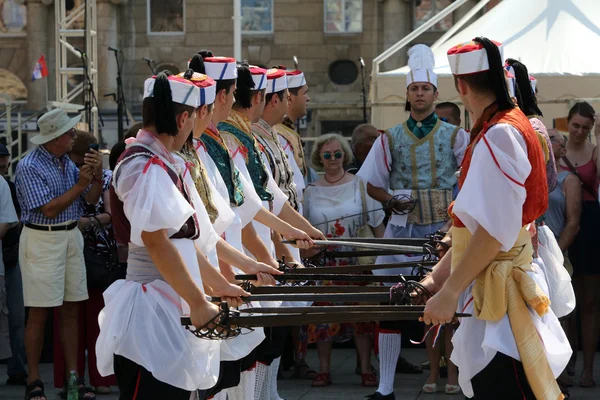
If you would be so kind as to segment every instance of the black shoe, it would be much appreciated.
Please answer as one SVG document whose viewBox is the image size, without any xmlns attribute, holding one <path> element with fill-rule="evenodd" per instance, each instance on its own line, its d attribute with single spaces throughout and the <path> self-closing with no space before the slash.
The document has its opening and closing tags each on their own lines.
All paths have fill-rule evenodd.
<svg viewBox="0 0 600 400">
<path fill-rule="evenodd" d="M 387 395 L 383 395 L 378 392 L 375 392 L 374 394 L 366 396 L 367 399 L 372 400 L 395 400 L 395 396 L 393 392 Z"/>
</svg>

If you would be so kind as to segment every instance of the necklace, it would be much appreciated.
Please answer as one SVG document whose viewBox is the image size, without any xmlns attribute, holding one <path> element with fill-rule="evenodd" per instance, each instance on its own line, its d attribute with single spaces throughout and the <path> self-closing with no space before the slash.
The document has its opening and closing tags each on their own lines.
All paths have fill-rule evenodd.
<svg viewBox="0 0 600 400">
<path fill-rule="evenodd" d="M 346 171 L 344 171 L 344 172 L 340 178 L 334 181 L 330 181 L 327 177 L 327 175 L 324 175 L 324 179 L 329 183 L 332 184 L 336 183 L 340 181 L 345 177 L 346 173 Z"/>
</svg>

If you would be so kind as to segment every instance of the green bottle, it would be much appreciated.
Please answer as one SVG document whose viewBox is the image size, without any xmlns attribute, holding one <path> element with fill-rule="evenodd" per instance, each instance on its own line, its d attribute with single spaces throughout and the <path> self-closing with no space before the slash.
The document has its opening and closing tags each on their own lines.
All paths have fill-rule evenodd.
<svg viewBox="0 0 600 400">
<path fill-rule="evenodd" d="M 79 400 L 79 387 L 77 379 L 76 372 L 74 371 L 70 371 L 70 374 L 67 386 L 67 400 Z"/>
</svg>

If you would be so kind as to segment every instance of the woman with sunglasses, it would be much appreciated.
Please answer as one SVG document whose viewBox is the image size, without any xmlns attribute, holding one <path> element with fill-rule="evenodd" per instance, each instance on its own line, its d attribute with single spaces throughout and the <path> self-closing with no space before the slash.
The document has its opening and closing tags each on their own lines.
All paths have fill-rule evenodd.
<svg viewBox="0 0 600 400">
<path fill-rule="evenodd" d="M 383 220 L 385 216 L 380 204 L 367 195 L 365 184 L 357 177 L 345 171 L 344 167 L 352 161 L 352 152 L 346 139 L 336 134 L 329 134 L 320 137 L 316 140 L 312 151 L 311 160 L 314 167 L 324 170 L 325 174 L 317 181 L 307 187 L 304 193 L 304 213 L 309 222 L 328 238 L 345 237 L 358 237 L 363 229 L 372 228 L 374 236 L 383 237 L 384 231 Z M 320 364 L 320 371 L 312 382 L 313 386 L 322 387 L 332 383 L 330 372 L 330 361 L 333 342 L 341 342 L 349 340 L 354 336 L 359 356 L 363 386 L 371 387 L 377 386 L 377 379 L 372 371 L 370 360 L 373 329 L 374 323 L 346 324 L 331 323 L 307 326 L 308 343 L 316 343 Z M 358 260 L 350 258 L 334 260 L 330 265 L 356 264 Z M 314 305 L 327 305 L 323 303 L 314 303 Z M 363 212 L 377 210 L 369 213 Z"/>
</svg>

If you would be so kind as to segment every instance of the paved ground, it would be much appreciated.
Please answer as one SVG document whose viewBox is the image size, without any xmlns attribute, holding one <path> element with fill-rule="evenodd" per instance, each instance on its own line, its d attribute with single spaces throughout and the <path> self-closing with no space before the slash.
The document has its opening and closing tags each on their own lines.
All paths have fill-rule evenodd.
<svg viewBox="0 0 600 400">
<path fill-rule="evenodd" d="M 325 388 L 312 388 L 309 381 L 283 379 L 279 381 L 280 395 L 287 400 L 339 400 L 362 399 L 374 390 L 362 387 L 358 376 L 354 375 L 355 359 L 355 350 L 335 349 L 333 353 L 332 368 L 332 377 L 334 384 Z M 434 395 L 421 394 L 421 388 L 428 375 L 405 375 L 397 374 L 396 379 L 396 399 L 401 400 L 447 400 L 451 399 L 462 400 L 464 396 L 455 396 L 451 397 L 441 393 Z M 24 389 L 4 386 L 4 378 L 0 384 L 0 400 L 23 400 Z M 572 388 L 571 400 L 585 400 L 600 399 L 600 388 L 590 389 Z M 423 350 L 405 350 L 403 354 L 412 362 L 417 363 L 424 360 L 425 355 Z M 52 376 L 52 364 L 44 364 L 42 373 L 47 387 L 51 388 Z M 317 366 L 316 352 L 311 350 L 308 357 L 308 361 L 311 366 Z M 117 394 L 98 396 L 99 400 L 118 400 Z M 47 392 L 50 400 L 59 399 L 56 390 L 52 389 Z M 0 364 L 0 376 L 5 377 L 5 366 Z M 596 367 L 596 376 L 600 377 L 600 367 Z M 579 376 L 581 365 L 578 365 L 578 371 L 576 376 Z"/>
</svg>

